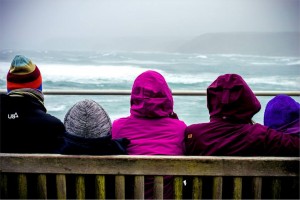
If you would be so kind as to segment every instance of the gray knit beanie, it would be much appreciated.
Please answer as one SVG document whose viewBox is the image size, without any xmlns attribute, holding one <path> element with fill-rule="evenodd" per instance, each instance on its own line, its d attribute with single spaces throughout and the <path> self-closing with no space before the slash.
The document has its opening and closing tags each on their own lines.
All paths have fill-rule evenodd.
<svg viewBox="0 0 300 200">
<path fill-rule="evenodd" d="M 111 135 L 111 121 L 108 115 L 105 111 L 99 104 L 92 100 L 85 100 L 77 103 L 67 112 L 64 119 L 64 123 L 66 130 L 69 134 L 85 138 L 98 138 L 106 136 Z"/>
</svg>

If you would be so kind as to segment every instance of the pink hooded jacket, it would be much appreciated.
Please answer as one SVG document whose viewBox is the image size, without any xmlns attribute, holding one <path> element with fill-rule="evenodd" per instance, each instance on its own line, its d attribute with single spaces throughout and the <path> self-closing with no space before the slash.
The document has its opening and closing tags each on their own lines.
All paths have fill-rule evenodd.
<svg viewBox="0 0 300 200">
<path fill-rule="evenodd" d="M 113 122 L 112 131 L 112 135 L 113 139 L 122 138 L 126 138 L 130 140 L 130 144 L 128 145 L 127 150 L 129 155 L 184 155 L 184 133 L 186 126 L 184 122 L 179 120 L 173 110 L 173 99 L 171 91 L 162 75 L 154 71 L 146 71 L 137 77 L 133 84 L 131 96 L 131 107 L 130 111 L 131 115 L 127 117 L 118 119 Z M 164 198 L 173 198 L 171 195 L 172 186 L 170 184 L 167 189 L 165 188 Z M 145 198 L 152 198 L 151 190 L 153 189 L 145 187 Z M 165 186 L 169 182 L 165 180 Z"/>
<path fill-rule="evenodd" d="M 260 110 L 261 106 L 257 98 L 241 76 L 234 74 L 225 74 L 217 78 L 207 89 L 207 104 L 210 116 L 210 122 L 206 123 L 196 124 L 189 126 L 186 130 L 185 142 L 186 146 L 186 154 L 191 155 L 220 156 L 299 156 L 299 137 L 282 133 L 269 128 L 260 124 L 252 124 L 252 117 Z"/>
<path fill-rule="evenodd" d="M 114 139 L 119 138 L 126 138 L 130 140 L 130 143 L 128 147 L 128 153 L 132 155 L 183 155 L 184 151 L 184 133 L 186 126 L 185 122 L 172 118 L 173 112 L 173 100 L 171 91 L 162 75 L 154 71 L 146 71 L 137 77 L 132 87 L 130 116 L 128 117 L 118 119 L 113 122 L 112 132 L 112 136 Z"/>
</svg>

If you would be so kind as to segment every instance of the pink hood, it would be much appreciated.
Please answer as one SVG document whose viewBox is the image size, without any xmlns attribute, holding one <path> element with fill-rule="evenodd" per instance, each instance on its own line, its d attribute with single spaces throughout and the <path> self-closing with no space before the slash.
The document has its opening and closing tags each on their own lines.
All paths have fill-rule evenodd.
<svg viewBox="0 0 300 200">
<path fill-rule="evenodd" d="M 170 115 L 173 111 L 173 100 L 171 91 L 168 86 L 163 76 L 156 72 L 150 70 L 145 72 L 138 76 L 134 82 L 132 89 L 131 98 L 131 106 L 130 113 L 137 117 L 147 117 L 151 118 L 156 117 L 166 117 Z"/>
</svg>

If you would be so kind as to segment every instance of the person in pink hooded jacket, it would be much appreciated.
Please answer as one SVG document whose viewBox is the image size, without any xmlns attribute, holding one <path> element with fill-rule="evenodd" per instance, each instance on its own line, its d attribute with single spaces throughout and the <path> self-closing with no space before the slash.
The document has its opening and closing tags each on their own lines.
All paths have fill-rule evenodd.
<svg viewBox="0 0 300 200">
<path fill-rule="evenodd" d="M 135 80 L 132 88 L 131 101 L 130 116 L 118 119 L 113 122 L 112 129 L 112 135 L 113 139 L 122 138 L 126 138 L 130 140 L 127 150 L 129 155 L 184 155 L 184 133 L 186 126 L 184 122 L 178 119 L 176 114 L 173 111 L 173 103 L 174 105 L 172 94 L 163 76 L 157 72 L 149 70 L 139 75 Z M 169 176 L 164 178 L 164 199 L 172 199 L 173 191 L 172 180 Z M 145 181 L 145 199 L 153 199 L 153 180 L 151 177 L 147 177 Z"/>
</svg>

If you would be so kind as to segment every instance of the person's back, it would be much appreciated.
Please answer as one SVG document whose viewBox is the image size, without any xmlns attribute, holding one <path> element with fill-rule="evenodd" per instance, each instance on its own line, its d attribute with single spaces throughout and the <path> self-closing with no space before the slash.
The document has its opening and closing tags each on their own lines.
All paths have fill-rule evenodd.
<svg viewBox="0 0 300 200">
<path fill-rule="evenodd" d="M 210 122 L 191 125 L 186 129 L 186 155 L 224 156 L 299 156 L 299 138 L 292 135 L 287 135 L 259 124 L 252 124 L 252 118 L 261 108 L 259 101 L 244 80 L 239 75 L 233 74 L 227 74 L 218 77 L 207 89 L 207 101 L 210 117 Z"/>
<path fill-rule="evenodd" d="M 113 122 L 112 133 L 113 138 L 120 138 L 125 137 L 129 139 L 130 143 L 128 146 L 128 154 L 133 155 L 184 155 L 184 131 L 186 127 L 184 122 L 179 120 L 173 110 L 173 99 L 171 91 L 162 75 L 154 71 L 146 71 L 137 77 L 132 87 L 130 116 L 118 119 Z M 167 176 L 164 180 L 164 198 L 173 198 L 172 189 L 172 178 Z M 145 184 L 145 198 L 153 198 L 153 180 L 147 177 Z"/>
<path fill-rule="evenodd" d="M 55 153 L 61 142 L 61 138 L 65 130 L 63 123 L 55 117 L 46 113 L 46 109 L 44 105 L 44 99 L 42 91 L 42 78 L 39 69 L 31 60 L 23 56 L 16 56 L 12 62 L 10 69 L 7 75 L 7 86 L 8 94 L 1 94 L 0 98 L 1 116 L 1 152 L 14 153 Z"/>
<path fill-rule="evenodd" d="M 290 96 L 281 94 L 273 98 L 267 103 L 264 114 L 264 125 L 276 130 L 289 134 L 296 134 L 300 135 L 300 124 L 299 120 L 300 114 L 300 104 L 297 102 L 291 97 Z"/>
<path fill-rule="evenodd" d="M 97 103 L 95 101 L 86 99 L 78 102 L 72 107 L 67 112 L 64 119 L 64 123 L 66 130 L 64 137 L 64 143 L 59 150 L 60 154 L 73 155 L 121 155 L 127 154 L 126 147 L 129 142 L 126 138 L 122 138 L 115 140 L 112 139 L 111 134 L 111 122 L 110 118 L 104 109 Z M 114 176 L 105 176 L 105 187 L 106 199 L 115 199 L 115 185 Z M 95 176 L 90 175 L 85 177 L 86 193 L 86 197 L 90 199 L 95 198 L 95 187 L 94 189 Z M 77 197 L 75 195 L 75 176 L 70 175 L 68 178 L 68 190 L 67 197 L 72 199 Z"/>
<path fill-rule="evenodd" d="M 210 116 L 210 122 L 204 123 L 194 124 L 187 127 L 185 135 L 186 155 L 215 156 L 299 156 L 299 138 L 295 136 L 285 134 L 269 128 L 260 124 L 253 124 L 252 117 L 260 110 L 261 106 L 258 100 L 252 91 L 243 79 L 238 74 L 226 74 L 218 77 L 207 89 L 207 105 Z M 223 177 L 223 198 L 233 198 L 231 193 L 233 186 L 233 182 L 232 177 Z M 243 181 L 243 198 L 254 198 L 251 195 L 251 180 L 244 176 Z M 204 176 L 203 194 L 203 198 L 211 198 L 212 193 L 211 188 L 207 183 L 213 183 L 210 178 Z M 185 193 L 185 197 L 189 198 L 192 190 L 192 180 L 188 179 Z M 263 193 L 263 198 L 270 198 L 267 193 Z M 264 186 L 268 186 L 268 180 L 264 179 L 265 183 Z M 294 198 L 300 195 L 291 193 Z"/>
</svg>

